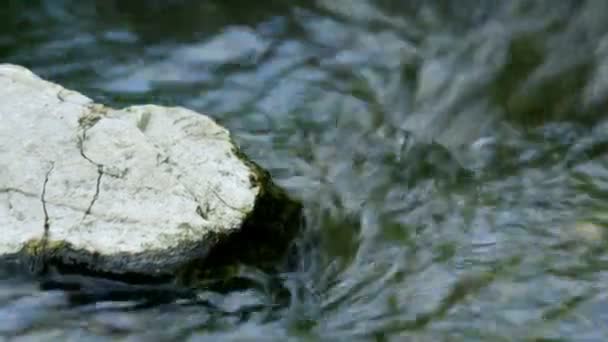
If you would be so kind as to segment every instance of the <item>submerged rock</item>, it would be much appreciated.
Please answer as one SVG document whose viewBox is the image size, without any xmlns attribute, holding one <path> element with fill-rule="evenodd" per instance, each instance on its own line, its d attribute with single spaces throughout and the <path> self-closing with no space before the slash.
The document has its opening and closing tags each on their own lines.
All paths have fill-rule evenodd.
<svg viewBox="0 0 608 342">
<path fill-rule="evenodd" d="M 15 65 L 0 64 L 0 228 L 0 255 L 25 263 L 35 273 L 52 266 L 78 273 L 97 274 L 123 279 L 151 279 L 172 277 L 190 268 L 204 268 L 215 263 L 238 260 L 257 262 L 269 261 L 282 253 L 298 228 L 301 207 L 272 182 L 268 173 L 246 158 L 236 147 L 228 131 L 207 117 L 183 108 L 172 108 L 150 105 L 129 107 L 121 110 L 105 107 L 78 93 L 41 79 L 26 69 Z"/>
</svg>

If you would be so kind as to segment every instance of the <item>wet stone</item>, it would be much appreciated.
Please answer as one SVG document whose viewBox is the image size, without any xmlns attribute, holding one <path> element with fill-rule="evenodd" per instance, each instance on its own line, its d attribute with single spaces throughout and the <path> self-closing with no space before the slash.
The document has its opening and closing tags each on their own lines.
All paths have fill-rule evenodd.
<svg viewBox="0 0 608 342">
<path fill-rule="evenodd" d="M 269 174 L 239 151 L 228 131 L 206 116 L 183 108 L 146 105 L 117 109 L 105 107 L 78 93 L 41 79 L 27 69 L 13 65 L 0 65 L 0 226 L 4 228 L 0 238 L 0 255 L 20 261 L 33 272 L 40 272 L 51 266 L 78 273 L 106 275 L 123 280 L 170 278 L 192 269 L 205 268 L 228 261 L 267 262 L 281 254 L 297 230 L 301 207 L 271 181 Z"/>
</svg>

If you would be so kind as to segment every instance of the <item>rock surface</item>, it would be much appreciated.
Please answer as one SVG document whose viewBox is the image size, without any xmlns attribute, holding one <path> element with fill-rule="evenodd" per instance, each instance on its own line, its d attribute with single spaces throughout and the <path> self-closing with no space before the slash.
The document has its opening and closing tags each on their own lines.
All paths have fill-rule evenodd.
<svg viewBox="0 0 608 342">
<path fill-rule="evenodd" d="M 207 117 L 183 108 L 170 108 L 151 105 L 135 106 L 119 110 L 103 106 L 78 93 L 41 79 L 25 68 L 0 63 L 0 228 L 0 255 L 12 257 L 26 263 L 34 271 L 40 271 L 50 265 L 80 271 L 123 277 L 165 277 L 174 275 L 185 268 L 200 265 L 213 255 L 222 259 L 246 255 L 265 255 L 279 253 L 293 236 L 299 223 L 300 206 L 272 183 L 268 174 L 244 156 L 234 144 L 228 131 Z"/>
</svg>

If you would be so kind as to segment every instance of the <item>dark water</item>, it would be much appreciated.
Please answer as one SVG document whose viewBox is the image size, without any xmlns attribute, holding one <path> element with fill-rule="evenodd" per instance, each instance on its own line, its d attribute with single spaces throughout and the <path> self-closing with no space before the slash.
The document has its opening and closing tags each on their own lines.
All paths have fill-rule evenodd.
<svg viewBox="0 0 608 342">
<path fill-rule="evenodd" d="M 307 226 L 293 250 L 298 262 L 272 275 L 245 266 L 237 279 L 199 291 L 196 300 L 181 299 L 147 306 L 135 300 L 105 300 L 71 306 L 67 292 L 40 290 L 38 284 L 6 269 L 0 273 L 0 334 L 17 341 L 66 340 L 311 341 L 521 341 L 525 340 L 608 341 L 608 50 L 608 1 L 493 1 L 339 0 L 281 1 L 209 0 L 147 1 L 5 0 L 0 11 L 0 61 L 23 64 L 45 77 L 82 92 L 102 103 L 119 106 L 148 102 L 183 106 L 207 113 L 229 128 L 247 153 L 272 172 L 277 181 L 305 203 Z"/>
</svg>

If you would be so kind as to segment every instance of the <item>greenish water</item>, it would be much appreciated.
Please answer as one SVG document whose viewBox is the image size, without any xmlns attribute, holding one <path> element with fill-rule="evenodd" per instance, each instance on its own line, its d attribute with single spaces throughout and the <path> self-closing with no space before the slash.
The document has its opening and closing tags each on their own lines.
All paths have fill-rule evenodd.
<svg viewBox="0 0 608 342">
<path fill-rule="evenodd" d="M 234 280 L 199 291 L 196 300 L 170 300 L 148 306 L 135 299 L 86 301 L 87 291 L 41 291 L 38 283 L 5 267 L 0 271 L 0 336 L 19 341 L 39 340 L 338 341 L 608 341 L 608 1 L 441 1 L 355 0 L 281 1 L 209 0 L 145 1 L 7 0 L 0 10 L 0 61 L 21 64 L 50 79 L 107 104 L 119 106 L 149 102 L 187 107 L 208 114 L 230 129 L 245 151 L 273 174 L 277 181 L 305 204 L 307 226 L 294 247 L 290 264 L 273 275 L 245 267 Z"/>
</svg>

